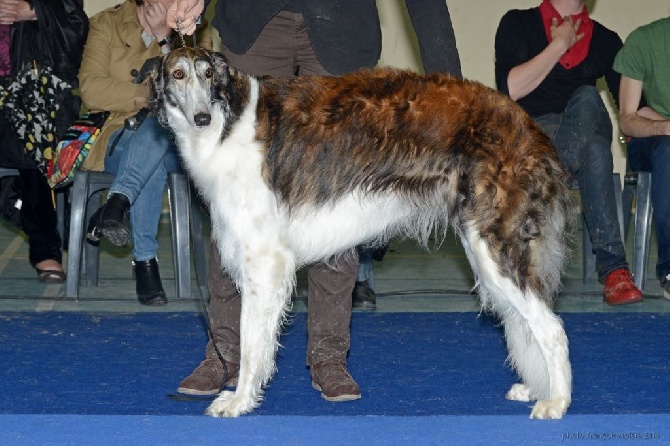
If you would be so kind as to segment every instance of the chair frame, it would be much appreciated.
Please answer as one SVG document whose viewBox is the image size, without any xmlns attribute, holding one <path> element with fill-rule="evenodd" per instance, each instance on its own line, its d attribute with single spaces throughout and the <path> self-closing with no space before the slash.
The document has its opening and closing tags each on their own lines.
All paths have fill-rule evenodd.
<svg viewBox="0 0 670 446">
<path fill-rule="evenodd" d="M 185 173 L 169 173 L 167 185 L 169 201 L 174 259 L 176 293 L 178 298 L 186 298 L 191 296 L 191 249 L 189 235 L 190 231 L 193 241 L 193 249 L 197 287 L 202 296 L 207 296 L 206 277 L 207 268 L 205 242 L 203 235 L 201 206 L 191 195 L 189 182 Z M 88 220 L 99 207 L 102 193 L 110 187 L 114 178 L 112 174 L 100 172 L 77 171 L 71 191 L 71 201 L 69 243 L 67 266 L 66 297 L 78 298 L 80 278 L 84 279 L 87 286 L 98 286 L 99 246 L 85 241 L 85 226 Z"/>
<path fill-rule="evenodd" d="M 635 205 L 634 216 L 632 273 L 636 286 L 643 292 L 646 284 L 648 262 L 650 241 L 652 228 L 653 210 L 651 199 L 651 173 L 641 171 L 637 172 L 628 172 L 624 178 L 623 205 L 628 212 L 625 221 L 627 227 L 632 208 L 633 196 L 635 197 Z"/>
</svg>

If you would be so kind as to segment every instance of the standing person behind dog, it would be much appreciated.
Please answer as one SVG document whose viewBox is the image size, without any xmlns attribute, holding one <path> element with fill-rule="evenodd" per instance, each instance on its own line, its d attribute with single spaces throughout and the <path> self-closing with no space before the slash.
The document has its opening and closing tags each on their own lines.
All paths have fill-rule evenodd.
<svg viewBox="0 0 670 446">
<path fill-rule="evenodd" d="M 81 0 L 0 0 L 0 84 L 6 87 L 20 71 L 24 64 L 37 63 L 39 67 L 50 67 L 58 78 L 74 86 L 77 82 L 77 74 L 88 29 L 88 20 Z M 62 236 L 57 229 L 57 215 L 53 201 L 53 193 L 44 175 L 25 154 L 23 144 L 19 141 L 16 129 L 9 124 L 8 116 L 0 112 L 0 166 L 19 169 L 21 201 L 20 218 L 21 228 L 28 237 L 30 263 L 37 273 L 38 280 L 44 283 L 61 283 L 66 279 L 62 266 Z M 68 90 L 56 97 L 60 107 L 55 115 L 56 136 L 61 137 L 78 115 L 81 102 Z"/>
<path fill-rule="evenodd" d="M 270 75 L 290 77 L 306 75 L 336 75 L 377 64 L 381 50 L 381 32 L 375 0 L 307 0 L 272 0 L 251 2 L 246 0 L 218 0 L 213 25 L 220 33 L 223 43 L 222 51 L 232 66 L 253 75 Z M 346 359 L 350 344 L 350 323 L 352 304 L 352 290 L 356 280 L 358 263 L 356 252 L 338 258 L 333 268 L 323 264 L 311 265 L 308 270 L 309 295 L 308 312 L 308 342 L 307 359 L 313 386 L 328 401 L 345 401 L 360 398 L 360 389 L 347 370 Z M 196 395 L 214 395 L 226 385 L 235 385 L 238 376 L 240 356 L 240 294 L 228 274 L 223 271 L 217 249 L 212 245 L 209 284 L 211 296 L 209 315 L 214 340 L 208 341 L 205 360 L 179 385 L 178 392 Z M 443 70 L 461 76 L 461 68 L 449 14 L 444 0 L 418 1 L 406 2 L 420 42 L 423 64 L 427 71 Z M 186 33 L 193 32 L 197 19 L 206 6 L 204 0 L 178 0 L 169 8 L 168 23 Z M 226 366 L 217 356 L 217 347 Z"/>
<path fill-rule="evenodd" d="M 596 80 L 604 76 L 613 96 L 617 101 L 620 76 L 612 68 L 613 60 L 623 43 L 617 34 L 591 19 L 584 0 L 544 0 L 539 7 L 523 10 L 510 10 L 501 19 L 495 38 L 495 70 L 497 87 L 518 102 L 540 125 L 553 141 L 561 161 L 573 177 L 577 178 L 584 213 L 596 256 L 596 262 L 599 280 L 604 281 L 604 301 L 611 305 L 621 305 L 642 301 L 642 293 L 634 285 L 627 263 L 619 227 L 612 181 L 613 163 L 611 151 L 612 125 L 609 115 L 595 86 Z"/>
<path fill-rule="evenodd" d="M 652 178 L 651 196 L 658 242 L 658 260 L 656 266 L 656 273 L 666 299 L 670 299 L 670 201 L 667 193 L 670 176 L 670 86 L 667 42 L 670 37 L 670 18 L 664 18 L 638 28 L 630 34 L 615 60 L 614 69 L 622 75 L 619 98 L 619 119 L 621 132 L 631 139 L 627 143 L 628 162 L 631 169 L 638 171 L 650 171 Z M 647 105 L 640 108 L 640 104 L 643 98 Z"/>
<path fill-rule="evenodd" d="M 116 174 L 105 203 L 90 219 L 87 237 L 96 242 L 101 236 L 118 246 L 127 245 L 131 234 L 126 222 L 126 213 L 130 214 L 133 244 L 133 264 L 138 302 L 145 305 L 165 305 L 167 300 L 160 277 L 157 260 L 158 243 L 156 239 L 162 206 L 162 199 L 168 173 L 181 170 L 177 152 L 167 130 L 160 126 L 155 117 L 146 113 L 149 91 L 147 87 L 134 83 L 134 78 L 147 59 L 169 52 L 172 38 L 172 30 L 166 23 L 167 8 L 173 0 L 127 0 L 121 4 L 103 11 L 91 18 L 91 26 L 79 75 L 82 100 L 91 112 L 106 111 L 111 112 L 83 165 L 85 170 L 102 171 Z M 206 28 L 198 34 L 198 42 L 211 49 L 211 36 Z"/>
</svg>

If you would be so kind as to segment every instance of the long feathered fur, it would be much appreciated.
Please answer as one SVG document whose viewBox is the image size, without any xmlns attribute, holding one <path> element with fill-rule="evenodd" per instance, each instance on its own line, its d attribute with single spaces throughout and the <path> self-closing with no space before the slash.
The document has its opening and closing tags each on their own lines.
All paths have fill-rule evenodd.
<svg viewBox="0 0 670 446">
<path fill-rule="evenodd" d="M 147 71 L 153 90 L 152 106 L 160 119 L 174 134 L 187 169 L 209 207 L 223 265 L 241 290 L 242 301 L 240 378 L 236 392 L 223 392 L 207 410 L 214 416 L 234 416 L 251 411 L 262 399 L 262 387 L 272 376 L 279 332 L 295 282 L 295 268 L 323 260 L 363 243 L 380 243 L 400 234 L 426 244 L 430 233 L 444 234 L 450 225 L 460 237 L 476 277 L 483 307 L 500 315 L 505 330 L 511 363 L 522 379 L 506 396 L 518 400 L 538 399 L 531 416 L 537 418 L 561 418 L 570 403 L 571 377 L 566 336 L 560 320 L 550 309 L 557 292 L 567 257 L 566 232 L 573 211 L 566 175 L 547 136 L 513 100 L 476 82 L 462 81 L 445 74 L 420 75 L 407 71 L 387 69 L 366 70 L 339 77 L 255 78 L 230 68 L 221 54 L 186 47 L 154 61 Z"/>
</svg>

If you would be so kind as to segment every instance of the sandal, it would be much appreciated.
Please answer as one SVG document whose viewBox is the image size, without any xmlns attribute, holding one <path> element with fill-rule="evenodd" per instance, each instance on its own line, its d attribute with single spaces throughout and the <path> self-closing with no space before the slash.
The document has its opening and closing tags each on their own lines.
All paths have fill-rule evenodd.
<svg viewBox="0 0 670 446">
<path fill-rule="evenodd" d="M 35 268 L 38 276 L 38 278 L 41 282 L 48 284 L 62 284 L 65 280 L 65 275 L 64 271 L 50 270 L 44 270 Z"/>
<path fill-rule="evenodd" d="M 59 284 L 65 282 L 65 273 L 62 269 L 62 267 L 58 261 L 53 261 L 46 260 L 37 263 L 33 266 L 37 273 L 38 279 L 40 282 L 48 284 Z M 44 268 L 40 268 L 36 265 L 43 264 Z"/>
</svg>

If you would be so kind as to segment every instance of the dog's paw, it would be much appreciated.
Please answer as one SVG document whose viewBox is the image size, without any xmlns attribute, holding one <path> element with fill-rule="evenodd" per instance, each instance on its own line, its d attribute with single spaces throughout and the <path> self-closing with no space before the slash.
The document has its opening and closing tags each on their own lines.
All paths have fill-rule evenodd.
<svg viewBox="0 0 670 446">
<path fill-rule="evenodd" d="M 230 418 L 239 416 L 252 411 L 255 406 L 251 400 L 251 402 L 232 391 L 222 391 L 219 395 L 206 410 L 204 414 L 215 417 L 223 417 Z"/>
<path fill-rule="evenodd" d="M 552 400 L 545 400 L 537 401 L 531 413 L 530 418 L 533 419 L 561 419 L 566 412 L 571 400 L 564 398 L 559 398 Z"/>
<path fill-rule="evenodd" d="M 524 384 L 516 383 L 511 388 L 507 393 L 505 397 L 506 399 L 516 401 L 527 402 L 531 401 L 535 399 L 532 394 L 530 388 Z"/>
</svg>

